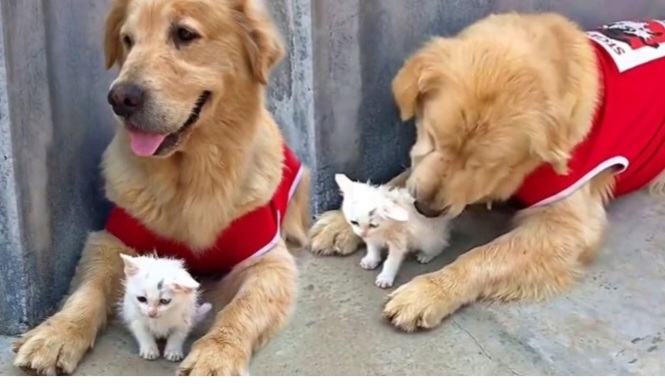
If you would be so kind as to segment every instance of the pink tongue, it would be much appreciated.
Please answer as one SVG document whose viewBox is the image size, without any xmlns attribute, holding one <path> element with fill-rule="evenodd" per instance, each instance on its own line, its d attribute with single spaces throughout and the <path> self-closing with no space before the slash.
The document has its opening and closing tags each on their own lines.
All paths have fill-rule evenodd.
<svg viewBox="0 0 665 389">
<path fill-rule="evenodd" d="M 143 157 L 151 156 L 155 153 L 166 137 L 166 135 L 156 134 L 150 134 L 142 132 L 138 132 L 130 131 L 131 148 L 134 153 L 138 156 Z"/>
</svg>

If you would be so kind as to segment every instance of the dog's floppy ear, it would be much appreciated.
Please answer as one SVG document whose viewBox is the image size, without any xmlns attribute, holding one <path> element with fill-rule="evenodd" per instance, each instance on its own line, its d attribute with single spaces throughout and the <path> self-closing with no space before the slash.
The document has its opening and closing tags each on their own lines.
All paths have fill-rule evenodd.
<svg viewBox="0 0 665 389">
<path fill-rule="evenodd" d="M 442 64 L 447 52 L 446 48 L 448 39 L 439 38 L 431 42 L 417 53 L 407 60 L 394 79 L 392 83 L 393 94 L 397 105 L 400 111 L 401 120 L 405 121 L 409 120 L 415 115 L 419 98 L 424 94 L 436 88 L 443 77 L 443 73 L 437 64 Z"/>
<path fill-rule="evenodd" d="M 115 0 L 112 5 L 106 19 L 105 29 L 104 44 L 106 60 L 106 66 L 109 70 L 114 64 L 120 60 L 123 51 L 120 38 L 120 30 L 126 15 L 126 10 L 129 0 Z"/>
<path fill-rule="evenodd" d="M 261 0 L 234 0 L 234 5 L 233 7 L 237 21 L 244 30 L 243 42 L 246 50 L 253 75 L 257 81 L 263 84 L 267 84 L 269 74 L 272 67 L 281 59 L 284 54 L 284 48 L 279 33 L 268 15 L 264 5 Z"/>
</svg>

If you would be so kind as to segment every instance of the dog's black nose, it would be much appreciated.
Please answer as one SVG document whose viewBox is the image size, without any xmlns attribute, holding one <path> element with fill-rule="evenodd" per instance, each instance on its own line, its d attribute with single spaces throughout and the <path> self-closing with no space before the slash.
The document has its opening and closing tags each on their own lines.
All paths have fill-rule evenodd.
<svg viewBox="0 0 665 389">
<path fill-rule="evenodd" d="M 126 119 L 136 112 L 141 109 L 144 101 L 145 93 L 143 89 L 135 84 L 124 83 L 120 83 L 113 86 L 109 92 L 108 97 L 108 101 L 117 115 Z"/>
</svg>

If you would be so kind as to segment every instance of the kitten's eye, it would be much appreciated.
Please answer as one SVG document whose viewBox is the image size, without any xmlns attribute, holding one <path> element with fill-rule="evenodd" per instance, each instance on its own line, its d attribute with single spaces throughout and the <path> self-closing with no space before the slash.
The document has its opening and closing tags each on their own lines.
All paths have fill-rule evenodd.
<svg viewBox="0 0 665 389">
<path fill-rule="evenodd" d="M 171 301 L 171 299 L 160 299 L 160 304 L 163 305 L 168 305 Z"/>
<path fill-rule="evenodd" d="M 137 299 L 140 303 L 146 303 L 147 301 L 146 297 L 140 296 L 138 296 Z"/>
<path fill-rule="evenodd" d="M 351 220 L 351 224 L 355 226 L 359 226 L 359 225 L 358 221 L 353 220 L 352 222 Z"/>
<path fill-rule="evenodd" d="M 176 27 L 174 34 L 174 39 L 176 46 L 189 44 L 190 43 L 201 37 L 198 33 L 185 27 Z"/>
<path fill-rule="evenodd" d="M 370 223 L 369 226 L 371 228 L 377 228 L 378 226 L 378 224 L 374 223 Z"/>
<path fill-rule="evenodd" d="M 127 49 L 131 49 L 131 48 L 133 45 L 133 39 L 128 35 L 123 35 L 122 40 L 123 43 Z"/>
</svg>

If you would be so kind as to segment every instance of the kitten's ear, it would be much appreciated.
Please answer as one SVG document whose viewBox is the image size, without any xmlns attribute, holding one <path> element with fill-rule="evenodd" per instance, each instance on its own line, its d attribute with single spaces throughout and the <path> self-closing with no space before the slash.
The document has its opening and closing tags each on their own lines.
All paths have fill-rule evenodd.
<svg viewBox="0 0 665 389">
<path fill-rule="evenodd" d="M 177 276 L 170 282 L 169 286 L 174 292 L 191 293 L 197 289 L 198 289 L 200 285 L 188 272 L 183 270 L 183 271 L 178 272 Z"/>
<path fill-rule="evenodd" d="M 384 205 L 380 208 L 380 213 L 383 217 L 394 220 L 400 222 L 404 222 L 408 221 L 409 217 L 408 211 L 404 208 L 398 205 L 393 202 L 389 202 Z"/>
<path fill-rule="evenodd" d="M 340 189 L 343 195 L 344 194 L 349 193 L 354 183 L 353 181 L 349 179 L 346 175 L 342 174 L 336 174 L 335 176 L 335 180 Z"/>
<path fill-rule="evenodd" d="M 137 258 L 133 257 L 132 256 L 120 253 L 120 257 L 121 257 L 124 263 L 124 271 L 126 276 L 132 276 L 137 274 L 139 270 L 139 266 Z"/>
</svg>

